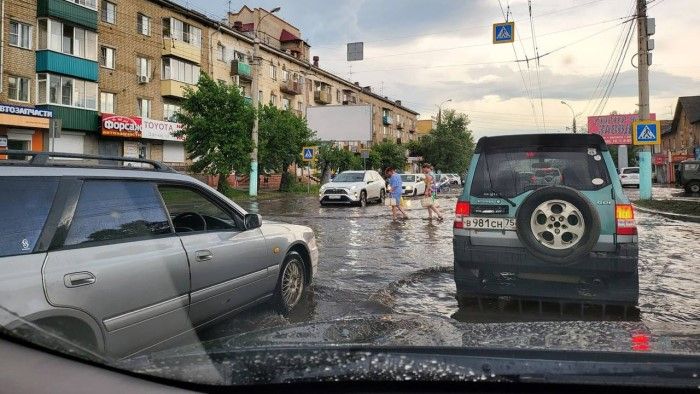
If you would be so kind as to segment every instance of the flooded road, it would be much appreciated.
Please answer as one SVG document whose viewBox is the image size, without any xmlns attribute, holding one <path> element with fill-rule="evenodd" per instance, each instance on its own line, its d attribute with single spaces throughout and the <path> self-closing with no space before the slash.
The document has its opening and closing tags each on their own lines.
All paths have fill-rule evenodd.
<svg viewBox="0 0 700 394">
<path fill-rule="evenodd" d="M 315 231 L 320 251 L 319 271 L 305 298 L 288 318 L 280 317 L 268 307 L 259 307 L 226 320 L 202 331 L 199 339 L 203 341 L 265 331 L 277 332 L 304 323 L 332 322 L 391 315 L 421 321 L 437 322 L 457 333 L 483 331 L 495 324 L 504 329 L 504 323 L 526 322 L 549 325 L 527 329 L 533 333 L 543 329 L 569 330 L 570 326 L 582 333 L 588 331 L 590 337 L 611 335 L 608 325 L 611 321 L 622 321 L 630 326 L 624 330 L 690 336 L 697 352 L 700 335 L 700 282 L 697 275 L 700 270 L 700 224 L 677 221 L 654 215 L 637 213 L 640 247 L 640 298 L 638 310 L 602 310 L 596 306 L 575 307 L 560 311 L 558 306 L 546 306 L 542 312 L 539 305 L 495 302 L 468 310 L 460 310 L 454 297 L 452 237 L 452 221 L 456 198 L 441 198 L 439 202 L 447 219 L 441 223 L 425 220 L 427 214 L 415 199 L 409 209 L 410 220 L 393 222 L 387 207 L 380 205 L 370 205 L 364 208 L 348 207 L 331 207 L 321 208 L 313 196 L 290 199 L 242 204 L 248 210 L 262 214 L 264 219 L 307 225 Z M 371 324 L 364 323 L 341 329 L 350 337 L 370 334 L 356 327 L 365 327 L 365 331 L 372 331 Z M 522 328 L 511 327 L 512 338 Z"/>
</svg>

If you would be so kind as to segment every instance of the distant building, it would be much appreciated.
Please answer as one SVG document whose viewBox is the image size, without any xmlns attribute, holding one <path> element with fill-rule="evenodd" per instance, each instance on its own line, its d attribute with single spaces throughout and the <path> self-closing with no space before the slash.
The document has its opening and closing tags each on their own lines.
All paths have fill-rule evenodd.
<svg viewBox="0 0 700 394">
<path fill-rule="evenodd" d="M 429 119 L 425 120 L 418 120 L 417 122 L 416 133 L 418 137 L 420 137 L 428 134 L 437 127 L 437 122 L 433 119 Z"/>
<path fill-rule="evenodd" d="M 657 178 L 660 171 L 664 173 L 661 177 L 667 182 L 675 182 L 675 171 L 681 161 L 691 158 L 695 158 L 700 159 L 700 96 L 690 96 L 686 97 L 679 97 L 676 107 L 673 120 L 667 123 L 662 123 L 661 152 L 656 154 L 654 160 L 657 167 Z"/>
</svg>

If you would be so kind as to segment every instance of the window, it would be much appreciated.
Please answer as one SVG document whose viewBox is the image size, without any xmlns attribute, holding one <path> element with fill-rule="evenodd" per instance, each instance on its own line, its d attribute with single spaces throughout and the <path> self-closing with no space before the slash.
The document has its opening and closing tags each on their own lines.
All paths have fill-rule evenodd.
<svg viewBox="0 0 700 394">
<path fill-rule="evenodd" d="M 58 178 L 34 177 L 29 178 L 23 177 L 3 177 L 0 181 L 0 199 L 3 203 L 3 207 L 11 208 L 13 209 L 4 209 L 3 218 L 3 224 L 0 228 L 0 257 L 32 253 L 46 221 L 58 184 Z"/>
<path fill-rule="evenodd" d="M 261 89 L 258 93 L 258 99 L 259 103 L 263 103 L 264 98 L 263 97 L 263 92 Z"/>
<path fill-rule="evenodd" d="M 115 68 L 115 49 L 109 47 L 101 46 L 100 49 L 100 55 L 99 62 L 101 66 L 106 68 L 113 69 Z"/>
<path fill-rule="evenodd" d="M 97 9 L 97 0 L 65 0 L 74 3 L 81 6 L 95 10 Z"/>
<path fill-rule="evenodd" d="M 289 72 L 287 70 L 283 70 L 282 79 L 285 82 L 289 80 Z"/>
<path fill-rule="evenodd" d="M 115 114 L 115 94 L 106 92 L 100 92 L 100 111 L 104 113 Z"/>
<path fill-rule="evenodd" d="M 151 100 L 142 98 L 137 98 L 137 115 L 143 118 L 150 118 L 151 108 Z"/>
<path fill-rule="evenodd" d="M 164 120 L 167 121 L 175 122 L 176 120 L 176 116 L 175 118 L 176 113 L 180 111 L 180 107 L 179 105 L 166 103 L 164 105 Z"/>
<path fill-rule="evenodd" d="M 225 61 L 226 53 L 226 47 L 220 43 L 218 44 L 217 45 L 217 50 L 216 55 L 217 53 L 217 60 L 221 61 Z"/>
<path fill-rule="evenodd" d="M 174 58 L 162 58 L 162 78 L 165 80 L 174 80 L 189 84 L 196 84 L 199 78 L 200 72 L 200 66 Z"/>
<path fill-rule="evenodd" d="M 29 93 L 30 79 L 21 77 L 10 76 L 8 79 L 8 98 L 11 100 L 26 102 L 28 102 L 30 98 Z"/>
<path fill-rule="evenodd" d="M 287 110 L 290 109 L 290 101 L 287 97 L 283 97 L 282 100 L 282 105 L 283 109 Z"/>
<path fill-rule="evenodd" d="M 139 13 L 137 15 L 137 33 L 142 34 L 140 35 L 150 36 L 151 20 L 151 18 L 143 14 Z"/>
<path fill-rule="evenodd" d="M 9 43 L 10 45 L 27 49 L 32 49 L 32 27 L 33 26 L 12 20 L 10 22 L 10 38 Z"/>
<path fill-rule="evenodd" d="M 274 80 L 276 80 L 277 79 L 276 66 L 272 65 L 270 65 L 269 72 L 269 76 Z"/>
<path fill-rule="evenodd" d="M 298 102 L 298 111 L 303 112 L 303 104 L 302 102 Z"/>
<path fill-rule="evenodd" d="M 151 183 L 143 182 L 115 181 L 86 181 L 82 188 L 74 217 L 64 244 L 69 246 L 104 241 L 118 241 L 139 238 L 152 238 L 156 236 L 171 233 L 169 221 L 156 192 Z"/>
<path fill-rule="evenodd" d="M 270 104 L 274 106 L 278 105 L 277 104 L 277 96 L 275 94 L 271 94 L 270 97 Z"/>
<path fill-rule="evenodd" d="M 42 51 L 46 49 L 96 61 L 98 60 L 97 35 L 95 32 L 67 25 L 55 20 L 44 19 L 40 19 L 38 23 L 39 31 L 39 40 L 38 49 Z"/>
<path fill-rule="evenodd" d="M 336 101 L 337 103 L 341 103 L 341 93 L 340 89 L 337 89 L 336 92 Z"/>
<path fill-rule="evenodd" d="M 115 4 L 108 1 L 103 0 L 101 4 L 101 17 L 102 21 L 107 23 L 114 24 L 116 23 L 116 16 L 117 12 Z"/>
<path fill-rule="evenodd" d="M 173 223 L 176 232 L 180 233 L 184 232 L 201 231 L 233 230 L 237 228 L 236 222 L 230 214 L 198 192 L 188 188 L 173 186 L 160 186 L 159 190 Z"/>
<path fill-rule="evenodd" d="M 201 48 L 201 29 L 188 24 L 174 18 L 163 18 L 163 37 L 169 38 L 183 41 Z"/>
<path fill-rule="evenodd" d="M 151 77 L 151 70 L 150 59 L 138 56 L 137 59 L 137 74 L 139 77 L 144 76 L 150 79 Z"/>
<path fill-rule="evenodd" d="M 37 104 L 55 104 L 67 106 L 97 110 L 98 88 L 95 82 L 81 80 L 68 77 L 43 73 L 37 75 L 38 97 Z"/>
</svg>

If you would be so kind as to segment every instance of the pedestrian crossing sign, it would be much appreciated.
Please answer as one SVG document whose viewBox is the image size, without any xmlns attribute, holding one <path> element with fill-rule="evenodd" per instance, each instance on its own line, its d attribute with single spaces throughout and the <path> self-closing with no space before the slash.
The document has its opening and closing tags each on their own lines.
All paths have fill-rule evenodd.
<svg viewBox="0 0 700 394">
<path fill-rule="evenodd" d="M 507 22 L 503 23 L 499 23 L 493 24 L 493 44 L 504 43 L 510 43 L 514 42 L 514 37 L 515 33 L 514 28 L 514 22 Z"/>
<path fill-rule="evenodd" d="M 657 145 L 661 143 L 661 130 L 659 121 L 649 120 L 639 120 L 632 123 L 633 139 L 633 145 Z"/>
<path fill-rule="evenodd" d="M 302 153 L 302 157 L 304 161 L 312 161 L 315 159 L 316 153 L 316 147 L 303 147 Z"/>
</svg>

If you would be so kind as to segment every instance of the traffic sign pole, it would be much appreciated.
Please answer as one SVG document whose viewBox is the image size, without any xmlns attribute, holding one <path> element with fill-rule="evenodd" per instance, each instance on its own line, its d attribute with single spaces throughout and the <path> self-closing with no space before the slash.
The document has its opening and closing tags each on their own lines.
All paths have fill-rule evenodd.
<svg viewBox="0 0 700 394">
<path fill-rule="evenodd" d="M 647 12 L 646 0 L 637 0 L 638 52 L 638 78 L 639 100 L 639 119 L 643 121 L 649 119 L 649 86 L 648 71 L 649 63 L 647 41 Z M 646 145 L 644 149 L 639 155 L 640 189 L 640 199 L 644 200 L 648 200 L 652 199 L 652 177 L 651 148 Z M 637 133 L 636 128 L 633 132 Z M 658 129 L 655 132 L 660 133 Z"/>
</svg>

